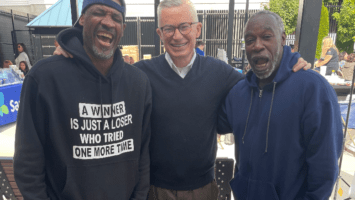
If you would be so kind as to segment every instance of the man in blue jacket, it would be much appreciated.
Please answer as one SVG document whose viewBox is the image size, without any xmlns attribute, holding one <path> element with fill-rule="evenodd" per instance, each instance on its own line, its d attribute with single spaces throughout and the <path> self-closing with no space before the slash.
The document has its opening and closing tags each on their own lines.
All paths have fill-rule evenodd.
<svg viewBox="0 0 355 200">
<path fill-rule="evenodd" d="M 228 121 L 233 130 L 238 148 L 237 164 L 234 178 L 230 183 L 235 196 L 240 200 L 248 199 L 253 200 L 260 200 L 264 199 L 271 200 L 315 199 L 320 200 L 329 198 L 338 173 L 338 160 L 342 148 L 342 131 L 340 111 L 335 92 L 326 80 L 312 70 L 302 71 L 292 74 L 292 67 L 300 56 L 298 53 L 291 53 L 291 48 L 285 45 L 286 37 L 281 19 L 277 14 L 267 11 L 261 11 L 250 18 L 247 24 L 245 32 L 245 40 L 247 57 L 252 69 L 247 73 L 246 78 L 235 85 L 228 95 L 226 101 L 226 109 Z"/>
</svg>

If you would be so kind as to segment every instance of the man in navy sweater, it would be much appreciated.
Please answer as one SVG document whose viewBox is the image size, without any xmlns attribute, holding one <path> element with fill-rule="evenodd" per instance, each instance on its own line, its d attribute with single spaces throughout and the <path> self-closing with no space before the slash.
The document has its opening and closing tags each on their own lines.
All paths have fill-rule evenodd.
<svg viewBox="0 0 355 200">
<path fill-rule="evenodd" d="M 159 3 L 158 12 L 158 27 L 157 32 L 164 44 L 166 53 L 150 60 L 146 60 L 135 63 L 136 66 L 146 73 L 150 80 L 153 94 L 152 127 L 152 132 L 150 148 L 151 162 L 151 185 L 149 193 L 149 200 L 173 200 L 177 199 L 212 200 L 217 199 L 218 188 L 214 179 L 214 168 L 217 145 L 217 132 L 222 133 L 232 132 L 228 126 L 218 126 L 218 111 L 228 92 L 239 81 L 245 77 L 225 63 L 212 57 L 203 57 L 195 53 L 196 38 L 200 37 L 202 25 L 198 20 L 196 11 L 191 1 L 181 0 L 165 0 Z M 300 69 L 306 65 L 301 60 L 295 68 Z M 58 49 L 58 54 L 67 54 Z"/>
<path fill-rule="evenodd" d="M 218 188 L 214 179 L 214 165 L 216 156 L 217 132 L 226 133 L 231 131 L 229 127 L 218 126 L 217 122 L 220 105 L 231 88 L 244 77 L 230 66 L 212 57 L 204 57 L 197 54 L 194 49 L 196 38 L 200 37 L 202 25 L 198 20 L 196 11 L 191 1 L 177 0 L 165 0 L 159 3 L 158 12 L 158 27 L 157 32 L 164 44 L 166 53 L 150 60 L 142 61 L 135 64 L 148 75 L 151 82 L 153 93 L 152 134 L 150 147 L 151 159 L 151 185 L 148 200 L 172 200 L 176 199 L 213 200 L 217 199 L 218 193 Z"/>
<path fill-rule="evenodd" d="M 339 106 L 337 102 L 337 97 L 332 87 L 322 76 L 311 70 L 292 73 L 291 69 L 301 55 L 291 52 L 291 48 L 285 45 L 286 36 L 283 27 L 282 19 L 276 14 L 269 11 L 261 11 L 250 18 L 246 26 L 245 35 L 245 40 L 247 57 L 252 69 L 247 73 L 246 78 L 235 85 L 226 98 L 226 108 L 228 120 L 233 130 L 238 148 L 237 164 L 234 177 L 231 184 L 234 195 L 239 200 L 253 199 L 262 200 L 270 200 L 277 199 L 281 200 L 308 199 L 327 200 L 332 192 L 333 186 L 338 174 L 338 161 L 342 148 L 342 126 Z"/>
</svg>

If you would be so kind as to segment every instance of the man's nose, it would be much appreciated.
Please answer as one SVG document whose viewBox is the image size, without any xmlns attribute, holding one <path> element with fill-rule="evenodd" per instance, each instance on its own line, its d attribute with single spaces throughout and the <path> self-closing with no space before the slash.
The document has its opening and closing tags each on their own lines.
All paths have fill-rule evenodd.
<svg viewBox="0 0 355 200">
<path fill-rule="evenodd" d="M 174 31 L 173 39 L 178 40 L 176 39 L 181 39 L 183 36 L 180 31 L 179 28 L 175 28 L 175 33 Z"/>
<path fill-rule="evenodd" d="M 258 52 L 264 49 L 264 45 L 262 40 L 258 38 L 257 38 L 255 42 L 253 50 L 254 49 L 255 51 L 259 51 Z"/>
<path fill-rule="evenodd" d="M 115 26 L 114 22 L 110 15 L 104 15 L 106 16 L 102 19 L 101 24 L 109 28 L 111 28 Z"/>
</svg>

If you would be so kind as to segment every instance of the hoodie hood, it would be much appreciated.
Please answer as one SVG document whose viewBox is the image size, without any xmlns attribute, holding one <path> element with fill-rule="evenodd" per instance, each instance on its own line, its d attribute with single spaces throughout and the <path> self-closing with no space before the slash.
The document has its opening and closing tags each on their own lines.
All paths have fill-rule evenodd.
<svg viewBox="0 0 355 200">
<path fill-rule="evenodd" d="M 114 72 L 120 68 L 121 69 L 124 64 L 125 64 L 123 60 L 121 51 L 117 48 L 114 54 L 114 58 L 112 66 L 109 71 L 107 75 L 105 76 L 100 72 L 97 69 L 93 64 L 83 47 L 83 43 L 82 28 L 78 27 L 74 27 L 72 28 L 66 29 L 60 32 L 57 37 L 57 40 L 60 46 L 66 51 L 70 53 L 77 59 L 81 62 L 81 65 L 85 66 L 86 70 L 93 76 L 97 79 L 99 79 L 99 77 L 104 80 L 108 81 L 108 79 Z"/>
<path fill-rule="evenodd" d="M 119 81 L 123 72 L 123 68 L 125 64 L 122 57 L 121 51 L 116 49 L 114 56 L 113 63 L 107 75 L 105 76 L 95 67 L 87 54 L 84 49 L 83 46 L 82 28 L 75 27 L 68 29 L 64 30 L 58 34 L 57 40 L 60 46 L 66 51 L 72 54 L 74 58 L 74 62 L 76 62 L 79 69 L 87 79 L 90 79 L 100 84 L 100 88 L 101 110 L 103 110 L 103 101 L 102 86 L 103 82 L 109 83 L 111 90 L 111 103 L 113 103 L 116 98 L 116 94 L 113 92 L 117 82 Z M 115 73 L 115 79 L 110 77 Z M 111 109 L 113 109 L 112 106 L 111 104 Z M 111 116 L 112 118 L 112 111 Z"/>
<path fill-rule="evenodd" d="M 282 59 L 280 63 L 280 67 L 278 69 L 277 73 L 272 82 L 280 83 L 287 79 L 287 78 L 293 73 L 292 68 L 298 61 L 299 56 L 300 58 L 300 54 L 296 52 L 297 53 L 292 53 L 290 47 L 286 45 L 283 48 L 283 54 Z M 251 87 L 253 87 L 257 88 L 258 86 L 258 79 L 252 70 L 251 70 L 247 73 L 245 81 Z"/>
</svg>

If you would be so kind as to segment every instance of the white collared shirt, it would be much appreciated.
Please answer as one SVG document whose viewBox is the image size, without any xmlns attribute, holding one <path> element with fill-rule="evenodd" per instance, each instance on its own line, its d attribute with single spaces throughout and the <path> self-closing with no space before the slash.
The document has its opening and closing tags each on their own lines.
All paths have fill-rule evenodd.
<svg viewBox="0 0 355 200">
<path fill-rule="evenodd" d="M 186 66 L 182 68 L 180 68 L 176 67 L 176 66 L 173 62 L 169 54 L 168 53 L 167 51 L 165 54 L 165 58 L 172 69 L 182 78 L 184 78 L 191 69 L 196 57 L 196 53 L 194 48 L 194 54 L 189 64 Z"/>
</svg>

